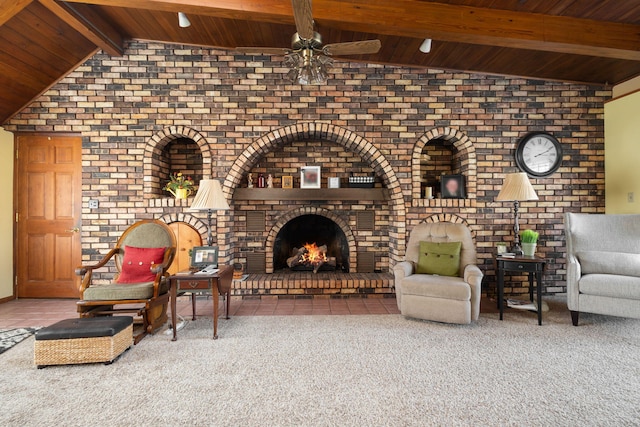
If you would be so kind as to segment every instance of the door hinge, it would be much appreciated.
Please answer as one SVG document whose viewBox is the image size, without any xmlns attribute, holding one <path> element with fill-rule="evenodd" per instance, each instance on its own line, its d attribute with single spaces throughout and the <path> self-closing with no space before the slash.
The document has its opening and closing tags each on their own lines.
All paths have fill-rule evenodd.
<svg viewBox="0 0 640 427">
<path fill-rule="evenodd" d="M 19 213 L 16 212 L 15 217 L 15 222 L 17 223 L 19 219 Z"/>
</svg>

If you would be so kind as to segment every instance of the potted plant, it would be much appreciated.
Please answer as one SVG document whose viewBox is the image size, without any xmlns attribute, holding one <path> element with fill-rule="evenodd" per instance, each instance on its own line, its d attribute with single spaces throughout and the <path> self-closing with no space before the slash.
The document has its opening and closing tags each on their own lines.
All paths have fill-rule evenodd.
<svg viewBox="0 0 640 427">
<path fill-rule="evenodd" d="M 191 177 L 187 176 L 180 172 L 174 172 L 170 177 L 169 182 L 164 186 L 163 190 L 170 192 L 176 199 L 185 199 L 194 192 L 195 187 L 194 182 Z"/>
<path fill-rule="evenodd" d="M 520 234 L 521 243 L 523 252 L 525 256 L 534 256 L 536 250 L 538 237 L 539 237 L 539 233 L 532 230 L 523 230 Z"/>
</svg>

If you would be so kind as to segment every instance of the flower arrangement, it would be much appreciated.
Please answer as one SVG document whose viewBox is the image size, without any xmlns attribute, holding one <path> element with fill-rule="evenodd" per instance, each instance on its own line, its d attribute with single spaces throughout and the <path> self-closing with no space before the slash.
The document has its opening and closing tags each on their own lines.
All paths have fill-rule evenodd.
<svg viewBox="0 0 640 427">
<path fill-rule="evenodd" d="M 525 230 L 520 233 L 521 241 L 523 243 L 537 243 L 538 237 L 539 237 L 539 233 L 532 230 Z"/>
<path fill-rule="evenodd" d="M 181 172 L 175 172 L 169 175 L 169 179 L 170 178 L 166 185 L 163 188 L 163 190 L 167 191 L 174 195 L 177 198 L 185 198 L 194 192 L 195 188 L 194 182 L 191 177 L 185 175 Z"/>
</svg>

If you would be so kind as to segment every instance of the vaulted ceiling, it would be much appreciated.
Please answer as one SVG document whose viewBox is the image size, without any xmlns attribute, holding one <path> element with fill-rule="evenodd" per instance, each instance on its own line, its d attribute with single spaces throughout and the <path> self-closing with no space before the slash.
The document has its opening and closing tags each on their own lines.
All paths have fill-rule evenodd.
<svg viewBox="0 0 640 427">
<path fill-rule="evenodd" d="M 313 12 L 316 28 L 326 44 L 376 38 L 382 41 L 382 48 L 378 54 L 344 58 L 367 62 L 438 68 L 597 84 L 616 84 L 640 74 L 640 2 L 631 0 L 313 0 Z M 114 56 L 122 56 L 126 40 L 140 39 L 228 49 L 241 46 L 289 47 L 295 29 L 291 0 L 69 0 L 0 0 L 0 123 L 5 122 L 27 105 L 36 97 L 100 49 Z M 192 24 L 188 29 L 178 27 L 177 12 L 186 12 Z M 432 50 L 428 55 L 417 49 L 425 37 L 433 39 Z"/>
</svg>

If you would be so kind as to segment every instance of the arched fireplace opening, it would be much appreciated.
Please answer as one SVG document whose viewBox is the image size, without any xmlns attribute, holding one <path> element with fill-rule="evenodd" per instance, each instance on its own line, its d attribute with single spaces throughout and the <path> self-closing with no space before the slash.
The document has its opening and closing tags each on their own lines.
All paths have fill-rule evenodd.
<svg viewBox="0 0 640 427">
<path fill-rule="evenodd" d="M 309 214 L 293 218 L 282 227 L 275 238 L 273 252 L 273 263 L 275 271 L 289 268 L 286 261 L 294 255 L 297 249 L 303 248 L 305 244 L 315 244 L 319 247 L 326 245 L 327 250 L 326 257 L 336 257 L 336 270 L 345 272 L 349 272 L 349 249 L 346 235 L 339 225 L 326 216 Z"/>
</svg>

